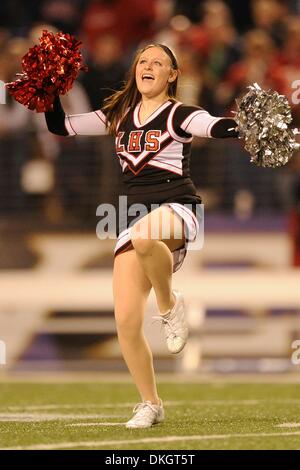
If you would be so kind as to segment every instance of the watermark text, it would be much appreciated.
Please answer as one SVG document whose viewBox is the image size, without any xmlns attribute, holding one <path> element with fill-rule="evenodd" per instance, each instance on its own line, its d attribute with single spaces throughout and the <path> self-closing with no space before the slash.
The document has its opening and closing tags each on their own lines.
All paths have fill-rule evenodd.
<svg viewBox="0 0 300 470">
<path fill-rule="evenodd" d="M 202 249 L 204 241 L 204 204 L 181 204 L 175 203 L 173 207 L 166 203 L 160 204 L 151 204 L 150 208 L 141 203 L 127 205 L 127 195 L 120 195 L 119 200 L 118 209 L 113 204 L 105 203 L 101 204 L 97 207 L 96 214 L 100 219 L 96 227 L 96 233 L 98 238 L 102 240 L 107 239 L 117 239 L 117 227 L 119 235 L 124 231 L 129 229 L 131 238 L 135 237 L 145 239 L 158 240 L 181 239 L 185 238 L 188 242 L 186 246 L 187 250 L 198 250 Z"/>
<path fill-rule="evenodd" d="M 6 104 L 6 90 L 5 83 L 4 81 L 0 80 L 0 104 Z"/>
<path fill-rule="evenodd" d="M 295 340 L 291 345 L 292 349 L 296 349 L 295 350 L 292 354 L 291 359 L 291 363 L 292 361 L 293 365 L 299 365 L 300 363 L 300 340 Z"/>
<path fill-rule="evenodd" d="M 0 340 L 0 366 L 6 364 L 6 345 L 4 341 Z"/>
</svg>

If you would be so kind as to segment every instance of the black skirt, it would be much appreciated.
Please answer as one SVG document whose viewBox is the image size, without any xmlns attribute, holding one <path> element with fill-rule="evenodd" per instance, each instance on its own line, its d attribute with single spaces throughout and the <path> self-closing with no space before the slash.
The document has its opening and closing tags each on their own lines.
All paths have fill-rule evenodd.
<svg viewBox="0 0 300 470">
<path fill-rule="evenodd" d="M 124 187 L 123 194 L 119 194 L 119 204 L 116 209 L 117 215 L 117 236 L 128 227 L 131 222 L 136 219 L 136 221 L 148 214 L 162 204 L 167 203 L 178 203 L 187 205 L 197 217 L 198 212 L 196 209 L 198 205 L 202 203 L 201 198 L 196 192 L 195 186 L 190 178 L 183 178 L 171 181 L 167 180 L 165 182 L 153 185 L 141 185 L 128 188 Z M 121 199 L 120 196 L 126 196 Z"/>
</svg>

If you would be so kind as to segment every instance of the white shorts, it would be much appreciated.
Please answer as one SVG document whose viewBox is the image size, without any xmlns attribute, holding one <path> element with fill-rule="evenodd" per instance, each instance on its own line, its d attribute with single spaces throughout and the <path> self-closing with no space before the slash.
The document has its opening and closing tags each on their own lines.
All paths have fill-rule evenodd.
<svg viewBox="0 0 300 470">
<path fill-rule="evenodd" d="M 182 265 L 188 248 L 189 243 L 193 242 L 199 234 L 200 230 L 199 222 L 193 212 L 188 208 L 182 204 L 178 203 L 164 203 L 159 206 L 167 205 L 172 208 L 173 211 L 184 221 L 185 235 L 185 241 L 184 246 L 172 252 L 173 258 L 173 273 L 177 271 Z M 129 250 L 133 249 L 133 248 L 130 236 L 131 226 L 121 232 L 118 236 L 114 252 L 114 256 Z"/>
</svg>

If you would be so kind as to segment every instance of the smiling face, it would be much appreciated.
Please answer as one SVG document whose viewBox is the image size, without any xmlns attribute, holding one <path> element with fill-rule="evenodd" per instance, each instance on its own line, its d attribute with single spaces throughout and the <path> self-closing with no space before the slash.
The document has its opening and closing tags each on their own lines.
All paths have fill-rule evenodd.
<svg viewBox="0 0 300 470">
<path fill-rule="evenodd" d="M 139 91 L 142 95 L 148 98 L 152 98 L 161 95 L 168 96 L 168 91 L 170 84 L 176 80 L 178 73 L 178 71 L 173 68 L 171 60 L 167 53 L 160 47 L 152 46 L 143 51 L 138 59 L 135 72 L 136 84 Z"/>
</svg>

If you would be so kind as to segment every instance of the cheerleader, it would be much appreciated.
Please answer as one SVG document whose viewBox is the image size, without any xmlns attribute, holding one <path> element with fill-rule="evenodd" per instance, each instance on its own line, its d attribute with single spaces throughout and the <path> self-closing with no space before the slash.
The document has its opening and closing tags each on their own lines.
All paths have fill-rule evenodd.
<svg viewBox="0 0 300 470">
<path fill-rule="evenodd" d="M 102 109 L 93 112 L 75 115 L 65 115 L 57 96 L 53 110 L 45 113 L 48 129 L 55 134 L 68 136 L 109 134 L 115 136 L 117 157 L 121 165 L 128 206 L 140 203 L 147 211 L 134 221 L 130 215 L 118 226 L 113 271 L 113 288 L 115 315 L 118 338 L 123 356 L 141 397 L 141 402 L 135 406 L 132 417 L 126 424 L 126 428 L 146 428 L 164 420 L 164 411 L 162 402 L 158 395 L 153 365 L 153 358 L 142 328 L 146 301 L 153 287 L 169 351 L 174 354 L 179 353 L 185 346 L 188 335 L 188 328 L 185 317 L 185 306 L 182 294 L 172 288 L 172 273 L 178 270 L 182 264 L 190 243 L 196 239 L 200 231 L 197 207 L 201 202 L 190 176 L 189 161 L 193 136 L 218 138 L 237 137 L 236 121 L 230 118 L 214 117 L 200 107 L 184 105 L 176 100 L 176 93 L 179 70 L 175 55 L 165 44 L 151 44 L 137 52 L 123 89 L 114 93 L 106 100 Z"/>
</svg>

